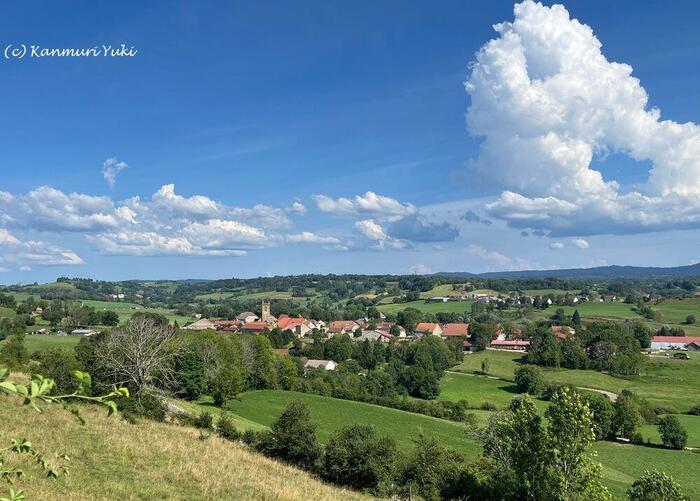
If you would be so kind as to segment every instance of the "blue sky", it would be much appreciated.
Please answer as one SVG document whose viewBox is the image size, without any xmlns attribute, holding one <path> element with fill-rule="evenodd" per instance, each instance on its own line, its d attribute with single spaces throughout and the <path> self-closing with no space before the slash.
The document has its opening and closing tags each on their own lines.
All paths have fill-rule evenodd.
<svg viewBox="0 0 700 501">
<path fill-rule="evenodd" d="M 57 49 L 127 44 L 139 51 L 134 57 L 0 59 L 2 105 L 0 162 L 0 283 L 44 281 L 63 275 L 113 279 L 142 278 L 207 278 L 315 272 L 403 273 L 456 270 L 477 271 L 530 268 L 575 267 L 603 264 L 680 265 L 696 261 L 700 218 L 693 202 L 700 191 L 700 167 L 690 161 L 699 144 L 694 122 L 699 121 L 700 45 L 692 21 L 700 8 L 693 2 L 677 2 L 671 10 L 662 2 L 565 2 L 570 16 L 589 26 L 602 45 L 602 63 L 592 38 L 572 47 L 565 41 L 582 28 L 555 10 L 529 3 L 514 17 L 513 2 L 305 2 L 301 5 L 284 2 L 152 2 L 108 6 L 89 2 L 6 5 L 0 22 L 2 46 L 23 44 Z M 494 68 L 517 70 L 520 49 L 527 60 L 527 78 L 506 95 L 493 96 L 513 75 L 496 75 Z M 109 184 L 102 171 L 107 166 L 126 165 Z M 492 38 L 500 43 L 477 60 L 475 54 Z M 632 78 L 621 73 L 610 62 L 626 63 L 632 67 Z M 561 31 L 559 40 L 544 40 L 547 25 Z M 520 20 L 499 34 L 492 25 Z M 653 107 L 660 108 L 660 120 L 650 115 Z M 638 96 L 644 88 L 649 103 Z"/>
</svg>

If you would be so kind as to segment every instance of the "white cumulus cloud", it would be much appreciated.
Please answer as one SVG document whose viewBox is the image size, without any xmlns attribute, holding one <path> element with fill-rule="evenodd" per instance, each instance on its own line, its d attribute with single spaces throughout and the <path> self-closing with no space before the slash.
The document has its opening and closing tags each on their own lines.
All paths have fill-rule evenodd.
<svg viewBox="0 0 700 501">
<path fill-rule="evenodd" d="M 620 234 L 700 227 L 700 127 L 694 123 L 679 123 L 662 119 L 659 109 L 649 107 L 647 94 L 629 65 L 609 61 L 601 51 L 601 44 L 590 27 L 572 18 L 562 5 L 547 6 L 527 0 L 514 6 L 514 20 L 496 25 L 497 37 L 484 45 L 478 53 L 465 85 L 471 99 L 466 120 L 470 133 L 483 139 L 478 158 L 467 163 L 464 174 L 486 185 L 500 187 L 503 191 L 498 199 L 487 206 L 490 215 L 504 220 L 514 227 L 547 230 L 554 236 L 579 236 L 607 233 Z M 626 189 L 590 166 L 593 159 L 609 152 L 619 152 L 639 161 L 648 160 L 652 165 L 645 183 L 634 190 Z"/>
<path fill-rule="evenodd" d="M 588 249 L 590 246 L 588 241 L 584 239 L 575 239 L 573 242 L 575 246 L 581 249 Z"/>
<path fill-rule="evenodd" d="M 382 218 L 392 219 L 404 217 L 416 213 L 417 210 L 415 206 L 409 203 L 403 203 L 395 199 L 377 194 L 371 191 L 367 191 L 364 195 L 356 195 L 353 199 L 343 197 L 335 199 L 324 195 L 315 195 L 312 197 L 320 211 L 342 216 L 352 216 Z"/>
</svg>

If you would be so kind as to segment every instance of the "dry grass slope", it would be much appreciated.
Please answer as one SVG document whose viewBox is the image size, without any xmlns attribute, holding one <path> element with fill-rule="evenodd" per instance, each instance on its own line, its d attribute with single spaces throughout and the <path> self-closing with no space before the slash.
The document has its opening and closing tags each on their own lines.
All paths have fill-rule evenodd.
<svg viewBox="0 0 700 501">
<path fill-rule="evenodd" d="M 29 476 L 17 485 L 26 491 L 28 500 L 165 499 L 217 499 L 296 500 L 305 499 L 342 500 L 365 499 L 362 495 L 325 485 L 308 474 L 266 458 L 239 445 L 212 436 L 202 441 L 195 429 L 147 421 L 131 425 L 118 418 L 108 418 L 98 409 L 84 409 L 89 423 L 84 427 L 58 406 L 49 406 L 43 415 L 0 397 L 0 443 L 3 447 L 12 438 L 27 438 L 49 458 L 56 452 L 71 455 L 70 474 L 55 481 L 43 478 L 34 465 L 16 462 L 16 456 L 11 458 L 14 464 L 19 464 Z"/>
</svg>

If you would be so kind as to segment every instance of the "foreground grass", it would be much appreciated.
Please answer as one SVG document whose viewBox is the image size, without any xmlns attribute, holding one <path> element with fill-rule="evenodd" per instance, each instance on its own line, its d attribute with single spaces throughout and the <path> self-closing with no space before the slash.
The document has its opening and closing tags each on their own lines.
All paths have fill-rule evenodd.
<svg viewBox="0 0 700 501">
<path fill-rule="evenodd" d="M 27 462 L 11 463 L 23 468 L 28 476 L 16 485 L 27 492 L 27 500 L 164 499 L 283 499 L 287 500 L 310 499 L 366 499 L 359 494 L 325 485 L 308 474 L 269 459 L 242 446 L 212 436 L 202 440 L 194 429 L 143 420 L 133 426 L 118 418 L 107 418 L 102 409 L 85 408 L 88 425 L 82 426 L 70 415 L 58 406 L 48 406 L 43 415 L 0 397 L 0 444 L 4 447 L 11 438 L 27 438 L 49 458 L 55 451 L 70 455 L 70 474 L 55 481 L 44 478 L 35 467 Z"/>
<path fill-rule="evenodd" d="M 590 370 L 542 369 L 546 382 L 566 383 L 576 386 L 601 389 L 618 393 L 626 388 L 634 391 L 648 400 L 653 406 L 670 405 L 682 412 L 686 411 L 694 405 L 700 404 L 700 353 L 690 353 L 690 360 L 679 360 L 668 357 L 651 357 L 644 375 L 628 379 Z M 461 364 L 453 369 L 458 372 L 473 373 L 481 370 L 481 361 L 487 357 L 491 364 L 490 373 L 502 379 L 512 379 L 514 370 L 518 367 L 522 354 L 504 351 L 488 350 L 466 356 Z"/>
</svg>

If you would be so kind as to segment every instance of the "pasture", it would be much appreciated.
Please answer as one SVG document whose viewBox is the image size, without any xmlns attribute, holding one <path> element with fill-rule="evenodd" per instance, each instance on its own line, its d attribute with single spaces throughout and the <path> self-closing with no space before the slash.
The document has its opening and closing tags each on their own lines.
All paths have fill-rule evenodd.
<svg viewBox="0 0 700 501">
<path fill-rule="evenodd" d="M 671 358 L 650 357 L 645 373 L 641 377 L 629 378 L 617 377 L 609 374 L 590 370 L 543 369 L 543 374 L 546 382 L 569 384 L 576 386 L 606 390 L 618 393 L 627 388 L 647 399 L 653 406 L 668 405 L 676 407 L 679 411 L 684 412 L 694 405 L 700 404 L 700 353 L 690 353 L 690 360 L 679 360 Z M 483 358 L 488 357 L 491 364 L 490 373 L 504 379 L 512 379 L 514 370 L 518 365 L 522 354 L 507 351 L 488 350 L 465 356 L 464 361 L 452 370 L 459 372 L 475 373 L 480 371 Z"/>
<path fill-rule="evenodd" d="M 51 348 L 59 348 L 72 349 L 77 345 L 81 338 L 77 336 L 37 335 L 29 335 L 24 337 L 25 346 L 28 352 L 32 353 Z"/>
<path fill-rule="evenodd" d="M 263 390 L 245 393 L 237 400 L 229 401 L 228 408 L 230 412 L 248 421 L 268 426 L 278 417 L 287 403 L 295 399 L 303 400 L 309 405 L 311 417 L 318 425 L 317 433 L 321 442 L 326 442 L 331 432 L 342 426 L 358 423 L 373 425 L 378 433 L 393 437 L 401 451 L 410 450 L 413 445 L 412 441 L 422 432 L 436 437 L 446 445 L 461 452 L 469 459 L 475 459 L 481 452 L 481 445 L 466 434 L 465 428 L 460 424 L 373 405 L 293 392 Z M 622 445 L 610 442 L 596 442 L 592 448 L 598 453 L 598 459 L 603 465 L 603 481 L 615 496 L 623 497 L 630 484 L 647 469 L 657 468 L 671 473 L 682 486 L 691 499 L 696 499 L 700 494 L 700 484 L 694 476 L 700 456 L 692 452 L 671 450 L 646 446 Z M 475 411 L 481 424 L 485 423 L 489 412 Z M 488 393 L 494 388 L 487 388 Z"/>
<path fill-rule="evenodd" d="M 139 304 L 135 303 L 116 301 L 82 300 L 81 304 L 92 307 L 97 311 L 104 311 L 108 310 L 115 311 L 119 316 L 120 323 L 126 322 L 136 313 L 154 313 L 163 315 L 171 322 L 177 321 L 179 326 L 192 321 L 192 318 L 185 316 L 177 315 L 171 310 L 163 308 L 147 308 Z"/>
<path fill-rule="evenodd" d="M 423 300 L 421 300 L 403 303 L 387 303 L 377 305 L 377 308 L 384 313 L 396 313 L 407 308 L 414 308 L 425 313 L 433 313 L 433 314 L 441 312 L 464 314 L 467 312 L 471 311 L 471 301 L 459 302 L 435 303 L 427 303 Z"/>
<path fill-rule="evenodd" d="M 321 442 L 326 442 L 331 433 L 340 427 L 352 424 L 365 424 L 374 426 L 377 432 L 394 438 L 399 448 L 405 451 L 413 448 L 413 442 L 421 432 L 434 436 L 444 443 L 473 456 L 480 452 L 480 445 L 467 437 L 466 428 L 461 424 L 431 417 L 364 403 L 336 399 L 317 395 L 275 390 L 261 390 L 240 394 L 240 399 L 228 401 L 227 409 L 234 414 L 261 425 L 268 426 L 279 416 L 287 404 L 293 400 L 302 400 L 308 404 L 312 420 L 318 424 L 317 432 Z M 474 411 L 479 415 L 486 416 L 485 411 Z"/>
</svg>

